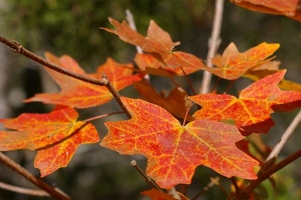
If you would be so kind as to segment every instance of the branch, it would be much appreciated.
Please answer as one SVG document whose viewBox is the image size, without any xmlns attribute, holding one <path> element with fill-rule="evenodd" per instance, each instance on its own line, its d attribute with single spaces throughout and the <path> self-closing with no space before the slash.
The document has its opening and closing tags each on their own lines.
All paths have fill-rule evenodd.
<svg viewBox="0 0 301 200">
<path fill-rule="evenodd" d="M 36 196 L 49 196 L 47 197 L 51 196 L 46 192 L 44 190 L 40 190 L 30 189 L 19 187 L 12 185 L 6 183 L 0 182 L 0 188 L 10 191 L 12 191 L 18 193 L 29 195 Z"/>
<path fill-rule="evenodd" d="M 71 200 L 70 198 L 58 190 L 49 185 L 40 179 L 34 176 L 28 171 L 17 163 L 2 153 L 0 151 L 0 161 L 4 163 L 4 164 L 20 174 L 21 175 L 28 180 L 38 187 L 45 191 L 50 195 L 60 200 Z"/>
<path fill-rule="evenodd" d="M 150 185 L 158 190 L 163 192 L 161 188 L 149 177 L 144 173 L 142 169 L 138 166 L 136 160 L 132 160 L 131 162 L 131 166 L 133 166 L 139 173 L 139 174 L 143 176 L 147 183 L 151 184 Z"/>
<path fill-rule="evenodd" d="M 272 166 L 266 170 L 265 170 L 258 172 L 258 179 L 255 180 L 250 182 L 248 186 L 243 191 L 239 191 L 239 193 L 236 193 L 234 198 L 232 199 L 235 200 L 241 200 L 248 199 L 249 195 L 255 190 L 255 188 L 265 180 L 275 173 L 294 161 L 300 157 L 301 157 L 301 150 L 298 150 L 298 151 L 287 157 L 280 162 Z"/>
<path fill-rule="evenodd" d="M 218 177 L 214 177 L 216 178 L 211 178 L 211 181 L 206 185 L 208 186 L 206 186 L 200 191 L 192 198 L 191 199 L 191 200 L 195 200 L 199 199 L 199 197 L 206 193 L 206 192 L 220 181 L 220 178 Z"/>
<path fill-rule="evenodd" d="M 274 165 L 273 164 L 281 150 L 288 140 L 294 131 L 295 129 L 299 124 L 301 120 L 301 109 L 299 112 L 283 134 L 280 140 L 269 155 L 260 171 L 257 173 L 258 179 L 255 180 L 250 182 L 246 189 L 235 194 L 235 198 L 233 199 L 247 199 L 249 195 L 253 192 L 258 185 L 262 182 L 267 179 L 272 175 L 300 157 L 301 157 L 301 150 L 298 151 L 282 160 L 282 161 Z"/>
<path fill-rule="evenodd" d="M 280 152 L 283 147 L 291 136 L 294 131 L 299 124 L 301 120 L 301 109 L 298 114 L 295 117 L 286 130 L 283 134 L 280 140 L 269 155 L 265 162 L 269 162 L 272 159 L 276 158 Z"/>
<path fill-rule="evenodd" d="M 21 54 L 22 55 L 46 67 L 65 75 L 85 82 L 100 86 L 104 86 L 108 88 L 108 89 L 129 118 L 132 118 L 131 114 L 125 106 L 121 100 L 119 94 L 111 84 L 105 75 L 104 75 L 102 79 L 98 80 L 81 74 L 74 73 L 73 71 L 63 68 L 48 61 L 31 52 L 25 48 L 16 41 L 10 41 L 5 38 L 1 36 L 0 37 L 0 42 L 1 42 L 11 48 L 11 50 L 15 53 Z"/>
<path fill-rule="evenodd" d="M 211 36 L 209 39 L 209 48 L 207 56 L 207 60 L 206 64 L 208 67 L 212 67 L 213 65 L 211 60 L 214 56 L 216 53 L 221 40 L 220 38 L 220 34 L 222 23 L 223 8 L 224 0 L 216 0 L 215 7 L 215 13 L 214 18 L 212 31 Z M 202 82 L 201 89 L 200 93 L 204 94 L 209 92 L 210 84 L 212 76 L 213 75 L 209 72 L 208 71 L 204 71 Z"/>
</svg>

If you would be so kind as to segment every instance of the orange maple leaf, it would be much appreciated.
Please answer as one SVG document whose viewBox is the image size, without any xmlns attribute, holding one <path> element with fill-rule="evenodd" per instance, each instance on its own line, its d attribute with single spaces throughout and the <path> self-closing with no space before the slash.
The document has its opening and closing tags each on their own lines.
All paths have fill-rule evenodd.
<svg viewBox="0 0 301 200">
<path fill-rule="evenodd" d="M 231 43 L 224 51 L 222 55 L 216 55 L 212 60 L 213 64 L 218 67 L 211 68 L 206 66 L 206 70 L 220 77 L 225 79 L 232 80 L 237 79 L 250 69 L 269 61 L 270 59 L 265 59 L 274 53 L 278 49 L 280 45 L 278 44 L 268 44 L 264 42 L 242 53 L 240 53 L 234 43 Z"/>
<path fill-rule="evenodd" d="M 24 102 L 40 101 L 44 103 L 66 105 L 70 107 L 80 108 L 84 108 L 91 107 L 103 104 L 107 102 L 113 98 L 112 94 L 109 91 L 105 86 L 100 86 L 91 84 L 65 75 L 50 69 L 46 68 L 47 71 L 50 75 L 60 86 L 62 90 L 58 93 L 48 93 L 36 94 L 35 96 L 25 100 Z M 132 75 L 133 71 L 133 64 L 121 64 L 116 62 L 109 57 L 105 63 L 97 68 L 97 73 L 91 74 L 87 74 L 78 64 L 74 59 L 69 56 L 65 55 L 59 58 L 55 56 L 50 53 L 46 52 L 46 59 L 64 68 L 71 70 L 76 73 L 92 77 L 101 79 L 104 73 L 106 75 L 114 88 L 118 91 L 132 84 L 133 82 L 141 80 L 142 76 L 139 74 Z"/>
<path fill-rule="evenodd" d="M 169 68 L 162 62 L 150 54 L 145 53 L 141 54 L 142 53 L 137 53 L 135 57 L 134 56 L 134 60 L 140 70 L 145 73 L 159 76 L 164 76 L 169 77 L 177 75 L 177 72 L 178 70 L 172 70 Z M 181 70 L 180 68 L 178 69 Z"/>
<path fill-rule="evenodd" d="M 76 121 L 78 117 L 78 113 L 72 108 L 60 106 L 62 107 L 56 107 L 52 112 L 45 114 L 21 114 L 19 117 L 11 119 L 4 119 L 0 120 L 3 124 L 5 128 L 15 130 L 17 131 L 0 131 L 0 151 L 5 151 L 21 149 L 37 150 L 37 154 L 34 162 L 34 166 L 40 169 L 41 176 L 45 176 L 52 173 L 58 169 L 58 168 L 67 166 L 79 145 L 87 143 L 95 143 L 99 141 L 99 137 L 96 129 L 92 124 L 80 121 Z"/>
<path fill-rule="evenodd" d="M 280 61 L 271 61 L 260 66 L 253 68 L 245 73 L 243 76 L 243 77 L 248 78 L 254 81 L 260 80 L 261 79 L 268 75 L 274 74 L 275 73 L 279 71 L 279 69 Z M 286 90 L 301 91 L 301 84 L 288 80 L 287 80 L 283 78 L 279 84 L 279 88 Z"/>
<path fill-rule="evenodd" d="M 298 0 L 231 0 L 231 2 L 237 5 L 248 9 L 254 11 L 278 15 L 284 15 L 288 17 L 299 21 L 301 20 L 300 5 L 300 1 Z"/>
<path fill-rule="evenodd" d="M 273 120 L 271 119 L 270 114 L 277 111 L 291 111 L 301 106 L 301 92 L 295 91 L 283 91 L 277 86 L 283 77 L 286 71 L 283 70 L 255 82 L 248 87 L 242 90 L 238 99 L 234 96 L 226 94 L 201 94 L 187 97 L 203 107 L 192 116 L 198 119 L 208 119 L 217 121 L 228 120 L 233 120 L 238 128 L 245 134 L 256 133 L 267 133 L 274 124 Z"/>
<path fill-rule="evenodd" d="M 148 162 L 146 171 L 147 175 L 154 179 L 160 187 L 168 189 L 180 183 L 189 184 L 197 166 L 204 165 L 227 177 L 236 176 L 247 179 L 257 179 L 256 175 L 252 169 L 258 162 L 239 150 L 234 144 L 244 138 L 235 126 L 227 124 L 203 119 L 190 122 L 186 126 L 182 126 L 169 112 L 158 106 L 139 99 L 136 100 L 122 97 L 122 101 L 129 110 L 133 116 L 130 120 L 126 120 L 117 122 L 106 122 L 105 124 L 109 131 L 101 142 L 102 146 L 115 150 L 122 154 L 143 154 L 148 158 Z"/>
<path fill-rule="evenodd" d="M 186 74 L 189 74 L 199 70 L 204 70 L 204 65 L 200 59 L 191 54 L 179 51 L 172 51 L 175 46 L 181 44 L 178 42 L 172 42 L 169 34 L 165 31 L 160 28 L 155 22 L 151 20 L 148 28 L 147 37 L 144 37 L 135 31 L 131 29 L 129 25 L 124 21 L 121 23 L 111 18 L 109 18 L 110 23 L 115 27 L 115 31 L 107 28 L 101 28 L 107 31 L 118 35 L 120 39 L 126 42 L 136 46 L 140 46 L 145 52 L 150 53 L 154 56 L 159 60 L 166 64 L 161 68 L 172 71 L 179 75 L 184 75 L 182 68 Z"/>
</svg>

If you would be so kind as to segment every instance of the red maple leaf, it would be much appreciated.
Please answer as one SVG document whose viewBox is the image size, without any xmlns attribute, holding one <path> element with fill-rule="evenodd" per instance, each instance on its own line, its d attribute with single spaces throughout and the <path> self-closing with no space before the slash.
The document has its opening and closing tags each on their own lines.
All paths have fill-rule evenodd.
<svg viewBox="0 0 301 200">
<path fill-rule="evenodd" d="M 52 112 L 45 114 L 21 114 L 19 117 L 11 119 L 2 119 L 0 122 L 3 123 L 4 127 L 8 129 L 12 129 L 17 131 L 0 131 L 0 151 L 5 151 L 21 149 L 37 150 L 37 154 L 34 162 L 34 166 L 40 169 L 41 176 L 45 176 L 57 170 L 58 168 L 67 166 L 79 145 L 87 143 L 95 143 L 99 141 L 99 137 L 96 129 L 92 124 L 80 121 L 76 121 L 78 117 L 78 113 L 73 108 L 65 107 L 56 107 Z"/>
<path fill-rule="evenodd" d="M 232 0 L 230 1 L 237 5 L 248 9 L 254 11 L 272 14 L 280 15 L 284 15 L 290 18 L 300 21 L 301 19 L 301 13 L 299 8 L 300 4 L 300 0 Z"/>
<path fill-rule="evenodd" d="M 131 29 L 129 25 L 124 21 L 121 23 L 111 18 L 109 18 L 110 23 L 115 26 L 115 31 L 107 28 L 101 28 L 107 31 L 118 35 L 120 39 L 126 42 L 136 46 L 140 46 L 145 52 L 150 53 L 160 61 L 166 63 L 162 68 L 172 71 L 179 75 L 184 75 L 182 68 L 186 74 L 189 74 L 196 71 L 204 69 L 204 65 L 200 59 L 191 54 L 179 51 L 172 51 L 175 46 L 181 44 L 178 42 L 172 42 L 169 34 L 165 31 L 160 28 L 155 22 L 151 20 L 150 23 L 147 34 L 147 37 L 144 37 L 135 31 Z"/>
<path fill-rule="evenodd" d="M 206 70 L 209 71 L 218 76 L 225 79 L 232 80 L 237 79 L 250 69 L 267 62 L 271 59 L 265 59 L 274 53 L 279 47 L 279 44 L 272 44 L 262 43 L 242 53 L 240 53 L 234 43 L 231 43 L 224 51 L 222 55 L 217 55 L 211 60 L 216 67 L 211 68 L 206 66 Z"/>
<path fill-rule="evenodd" d="M 143 154 L 148 158 L 148 162 L 146 171 L 147 175 L 154 179 L 160 187 L 168 189 L 180 183 L 189 184 L 197 166 L 204 165 L 227 177 L 237 176 L 247 179 L 256 179 L 256 175 L 252 169 L 258 162 L 239 150 L 234 144 L 244 138 L 235 126 L 227 124 L 203 119 L 190 122 L 186 126 L 182 126 L 170 113 L 158 106 L 138 99 L 137 100 L 122 97 L 122 101 L 129 110 L 133 116 L 130 120 L 126 120 L 117 122 L 106 122 L 105 124 L 109 131 L 107 135 L 101 142 L 102 146 L 115 150 L 122 154 Z"/>
<path fill-rule="evenodd" d="M 37 94 L 33 97 L 26 100 L 24 102 L 40 101 L 44 103 L 66 105 L 71 107 L 80 108 L 84 108 L 91 107 L 103 104 L 107 102 L 113 98 L 112 94 L 109 91 L 105 86 L 99 86 L 88 83 L 65 75 L 50 69 L 46 68 L 47 71 L 50 75 L 60 86 L 62 90 L 58 93 L 47 93 Z M 121 64 L 116 62 L 110 58 L 107 59 L 106 63 L 98 67 L 97 73 L 91 74 L 87 74 L 78 64 L 74 59 L 69 56 L 65 55 L 59 58 L 55 56 L 50 53 L 46 53 L 46 59 L 64 68 L 71 70 L 76 73 L 88 76 L 95 78 L 102 78 L 103 74 L 106 74 L 113 87 L 118 91 L 132 84 L 133 82 L 141 80 L 142 75 L 138 74 L 132 75 L 133 71 L 133 64 Z"/>
<path fill-rule="evenodd" d="M 248 87 L 242 90 L 238 99 L 234 96 L 226 94 L 201 94 L 188 97 L 190 99 L 201 106 L 203 107 L 192 116 L 198 119 L 208 119 L 216 121 L 229 120 L 233 120 L 238 128 L 246 134 L 255 133 L 267 133 L 271 127 L 275 124 L 269 115 L 275 111 L 291 111 L 301 106 L 301 92 L 295 91 L 283 91 L 277 86 L 283 77 L 286 71 L 284 70 L 268 76 L 252 84 Z"/>
</svg>

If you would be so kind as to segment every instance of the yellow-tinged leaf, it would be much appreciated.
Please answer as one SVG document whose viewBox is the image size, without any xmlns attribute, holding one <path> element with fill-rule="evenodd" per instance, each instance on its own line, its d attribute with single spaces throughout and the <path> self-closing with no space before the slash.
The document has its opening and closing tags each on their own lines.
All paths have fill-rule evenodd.
<svg viewBox="0 0 301 200">
<path fill-rule="evenodd" d="M 238 99 L 234 96 L 226 94 L 201 94 L 188 97 L 189 99 L 203 107 L 192 116 L 198 119 L 208 119 L 217 121 L 228 120 L 233 120 L 238 128 L 245 134 L 256 133 L 267 133 L 274 123 L 270 116 L 271 113 L 278 111 L 291 111 L 301 106 L 301 92 L 295 91 L 282 91 L 278 86 L 286 71 L 284 70 L 268 76 L 254 83 L 248 87 L 242 90 Z"/>
<path fill-rule="evenodd" d="M 208 167 L 227 177 L 236 176 L 247 179 L 257 179 L 256 175 L 252 168 L 258 164 L 258 162 L 244 153 L 236 147 L 235 143 L 244 138 L 235 126 L 218 122 L 207 120 L 198 120 L 190 122 L 186 126 L 182 126 L 170 113 L 158 106 L 139 99 L 136 100 L 122 97 L 122 101 L 132 114 L 133 119 L 115 122 L 106 122 L 105 124 L 109 131 L 105 138 L 100 142 L 102 146 L 115 150 L 122 154 L 144 154 L 148 159 L 146 174 L 155 180 L 160 187 L 168 189 L 180 183 L 189 184 L 197 166 L 203 165 Z"/>
<path fill-rule="evenodd" d="M 86 108 L 95 106 L 103 104 L 107 102 L 113 98 L 113 97 L 109 90 L 104 86 L 100 86 L 88 83 L 65 75 L 50 69 L 46 68 L 47 71 L 54 80 L 58 83 L 61 88 L 60 93 L 48 93 L 36 94 L 35 96 L 25 100 L 24 102 L 28 102 L 39 101 L 44 103 L 65 105 L 70 107 L 81 108 Z M 133 64 L 121 64 L 116 62 L 112 59 L 108 58 L 104 64 L 99 66 L 96 73 L 88 74 L 81 69 L 77 62 L 72 58 L 70 56 L 64 55 L 59 58 L 55 56 L 48 52 L 45 53 L 47 60 L 56 64 L 62 67 L 70 70 L 79 74 L 85 75 L 89 77 L 101 79 L 104 73 L 106 75 L 110 82 L 113 87 L 118 91 L 130 85 L 134 82 L 141 80 L 142 76 L 139 74 L 132 75 L 133 71 Z"/>
<path fill-rule="evenodd" d="M 95 143 L 100 140 L 98 134 L 93 124 L 84 122 L 77 121 L 78 115 L 74 109 L 67 107 L 56 107 L 52 112 L 44 114 L 21 114 L 19 117 L 11 119 L 4 119 L 0 120 L 6 129 L 12 129 L 17 131 L 0 131 L 0 151 L 6 151 L 24 149 L 37 150 L 38 152 L 35 158 L 34 165 L 41 170 L 41 176 L 45 176 L 57 170 L 58 168 L 67 166 L 79 145 L 87 143 Z"/>
<path fill-rule="evenodd" d="M 140 46 L 145 52 L 152 54 L 155 58 L 164 63 L 162 68 L 175 73 L 179 75 L 189 74 L 199 70 L 204 70 L 204 65 L 201 60 L 194 55 L 179 51 L 173 51 L 173 48 L 177 45 L 181 43 L 177 42 L 173 42 L 170 37 L 168 33 L 160 28 L 154 21 L 151 21 L 148 30 L 147 37 L 144 37 L 135 31 L 131 29 L 129 25 L 124 21 L 121 23 L 111 18 L 109 18 L 110 23 L 115 27 L 115 30 L 110 29 L 106 28 L 101 28 L 107 31 L 118 35 L 120 39 L 126 42 L 136 46 Z"/>
<path fill-rule="evenodd" d="M 267 57 L 271 56 L 277 49 L 278 49 L 280 45 L 275 43 L 276 44 L 269 44 L 264 42 L 244 52 L 240 53 L 234 43 L 231 43 L 225 50 L 222 55 L 216 55 L 212 60 L 213 64 L 217 67 L 209 68 L 211 67 L 206 67 L 206 71 L 207 70 L 220 77 L 225 79 L 232 80 L 238 79 L 240 77 L 246 72 L 251 69 L 267 62 L 272 59 Z"/>
</svg>

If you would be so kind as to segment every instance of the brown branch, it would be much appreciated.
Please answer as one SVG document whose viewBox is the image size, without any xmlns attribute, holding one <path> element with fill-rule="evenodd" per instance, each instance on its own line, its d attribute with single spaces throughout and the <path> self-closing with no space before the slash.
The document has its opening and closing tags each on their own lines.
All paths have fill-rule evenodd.
<svg viewBox="0 0 301 200">
<path fill-rule="evenodd" d="M 161 188 L 149 177 L 145 174 L 143 170 L 138 166 L 136 160 L 132 160 L 131 163 L 131 164 L 139 173 L 140 174 L 145 178 L 146 182 L 148 182 L 150 185 L 158 190 L 163 192 Z"/>
<path fill-rule="evenodd" d="M 28 50 L 21 45 L 16 41 L 10 41 L 5 38 L 1 36 L 0 37 L 0 42 L 1 42 L 11 48 L 11 50 L 15 53 L 21 54 L 22 55 L 46 67 L 65 75 L 85 82 L 100 86 L 104 86 L 108 88 L 108 89 L 129 118 L 132 118 L 131 114 L 125 106 L 121 100 L 119 94 L 111 84 L 105 75 L 102 79 L 96 79 L 80 74 L 75 73 L 72 71 L 61 67 L 42 58 Z"/>
<path fill-rule="evenodd" d="M 236 193 L 235 196 L 236 199 L 247 199 L 248 197 L 255 189 L 259 184 L 270 177 L 270 176 L 286 166 L 298 158 L 301 157 L 301 150 L 298 151 L 282 160 L 282 161 L 276 164 L 274 164 L 277 157 L 281 150 L 288 140 L 294 131 L 295 129 L 299 124 L 301 120 L 301 111 L 299 111 L 299 112 L 286 130 L 283 134 L 280 140 L 269 155 L 264 164 L 258 173 L 257 172 L 258 179 L 250 182 L 246 189 L 242 191 Z"/>
<path fill-rule="evenodd" d="M 10 191 L 23 194 L 35 196 L 49 196 L 47 197 L 51 196 L 46 192 L 43 190 L 29 189 L 16 186 L 12 185 L 2 182 L 0 182 L 0 188 Z"/>
<path fill-rule="evenodd" d="M 31 174 L 31 173 L 14 161 L 2 153 L 0 151 L 0 161 L 4 163 L 4 164 L 12 169 L 17 172 L 25 178 L 41 189 L 45 191 L 51 196 L 57 198 L 55 199 L 64 200 L 71 200 L 70 198 L 61 192 L 59 192 L 59 190 L 49 185 L 40 179 Z"/>
<path fill-rule="evenodd" d="M 242 192 L 242 190 L 235 194 L 233 200 L 247 200 L 250 195 L 255 189 L 255 188 L 265 180 L 269 178 L 272 175 L 291 163 L 297 159 L 301 157 L 301 150 L 298 150 L 298 151 L 287 157 L 280 162 L 274 165 L 267 169 L 265 167 L 264 170 L 260 170 L 258 173 L 258 179 L 255 180 L 250 182 L 246 188 Z"/>
</svg>

